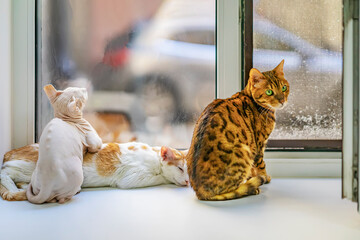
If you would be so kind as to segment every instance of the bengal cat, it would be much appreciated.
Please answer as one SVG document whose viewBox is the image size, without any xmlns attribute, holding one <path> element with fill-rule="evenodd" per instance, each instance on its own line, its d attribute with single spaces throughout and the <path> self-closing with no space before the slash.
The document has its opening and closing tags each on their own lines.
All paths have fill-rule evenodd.
<svg viewBox="0 0 360 240">
<path fill-rule="evenodd" d="M 263 156 L 267 140 L 275 125 L 275 110 L 283 108 L 287 102 L 289 91 L 289 83 L 284 77 L 283 68 L 284 60 L 273 70 L 262 73 L 255 68 L 251 69 L 248 83 L 244 90 L 235 94 L 231 97 L 226 99 L 216 99 L 206 107 L 196 123 L 189 152 L 187 156 L 188 172 L 191 185 L 199 200 L 229 200 L 260 193 L 259 185 L 270 182 L 271 178 L 266 172 Z"/>
</svg>

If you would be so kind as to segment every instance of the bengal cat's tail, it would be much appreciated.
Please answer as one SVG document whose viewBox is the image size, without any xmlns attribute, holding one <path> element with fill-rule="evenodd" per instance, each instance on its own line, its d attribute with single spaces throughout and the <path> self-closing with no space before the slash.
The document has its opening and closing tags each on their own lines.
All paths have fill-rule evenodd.
<svg viewBox="0 0 360 240">
<path fill-rule="evenodd" d="M 205 200 L 215 201 L 219 201 L 230 200 L 244 197 L 250 195 L 256 195 L 260 193 L 260 191 L 259 186 L 265 183 L 266 181 L 265 177 L 260 175 L 255 177 L 250 178 L 247 182 L 240 185 L 235 191 L 227 193 L 216 195 Z"/>
<path fill-rule="evenodd" d="M 24 190 L 17 192 L 11 192 L 1 184 L 0 185 L 0 194 L 3 199 L 9 201 L 23 201 L 27 200 L 26 193 L 26 191 Z"/>
</svg>

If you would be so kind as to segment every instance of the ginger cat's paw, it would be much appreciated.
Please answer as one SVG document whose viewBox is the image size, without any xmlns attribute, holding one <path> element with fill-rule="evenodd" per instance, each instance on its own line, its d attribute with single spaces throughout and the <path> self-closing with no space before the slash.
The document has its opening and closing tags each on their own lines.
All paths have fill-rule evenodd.
<svg viewBox="0 0 360 240">
<path fill-rule="evenodd" d="M 102 140 L 97 136 L 96 132 L 93 132 L 88 134 L 87 139 L 88 152 L 92 153 L 96 153 L 97 152 L 101 149 L 102 145 Z"/>
<path fill-rule="evenodd" d="M 28 183 L 22 182 L 18 182 L 20 183 L 16 183 L 16 185 L 19 189 L 19 191 L 26 190 L 28 186 Z"/>
<path fill-rule="evenodd" d="M 92 153 L 96 153 L 96 152 L 100 151 L 101 147 L 101 145 L 97 146 L 88 147 L 88 152 Z"/>
</svg>

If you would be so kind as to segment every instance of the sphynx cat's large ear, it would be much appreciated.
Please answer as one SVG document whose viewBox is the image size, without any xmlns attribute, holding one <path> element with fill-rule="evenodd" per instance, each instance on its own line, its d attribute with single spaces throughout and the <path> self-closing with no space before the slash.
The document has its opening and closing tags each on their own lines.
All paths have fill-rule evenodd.
<svg viewBox="0 0 360 240">
<path fill-rule="evenodd" d="M 47 85 L 43 88 L 46 94 L 50 101 L 51 100 L 52 100 L 63 93 L 63 91 L 57 91 L 54 87 L 54 86 L 50 84 L 48 85 Z"/>
</svg>

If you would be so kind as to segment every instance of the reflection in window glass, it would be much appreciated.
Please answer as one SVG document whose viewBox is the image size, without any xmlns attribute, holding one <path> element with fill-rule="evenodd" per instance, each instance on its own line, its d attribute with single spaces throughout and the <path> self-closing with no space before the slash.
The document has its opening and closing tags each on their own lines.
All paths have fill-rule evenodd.
<svg viewBox="0 0 360 240">
<path fill-rule="evenodd" d="M 263 71 L 271 70 L 283 59 L 285 59 L 284 71 L 291 88 L 288 105 L 285 109 L 278 111 L 276 128 L 272 134 L 270 139 L 312 139 L 316 140 L 325 139 L 342 139 L 342 133 L 342 48 L 342 0 L 322 0 L 308 1 L 296 0 L 292 1 L 284 0 L 255 0 L 254 5 L 254 20 L 253 24 L 254 34 L 254 42 L 253 65 Z"/>
<path fill-rule="evenodd" d="M 105 1 L 99 0 L 86 1 L 82 0 L 41 0 L 39 6 L 41 14 L 40 30 L 38 34 L 39 58 L 38 78 L 37 129 L 39 137 L 43 128 L 52 116 L 50 105 L 42 91 L 42 86 L 48 83 L 54 84 L 56 88 L 63 89 L 69 86 L 80 86 L 88 88 L 89 98 L 85 111 L 85 116 L 98 132 L 104 142 L 125 142 L 135 140 L 145 142 L 152 145 L 167 145 L 178 148 L 187 148 L 190 143 L 194 123 L 204 107 L 215 98 L 215 0 L 109 0 Z"/>
</svg>

